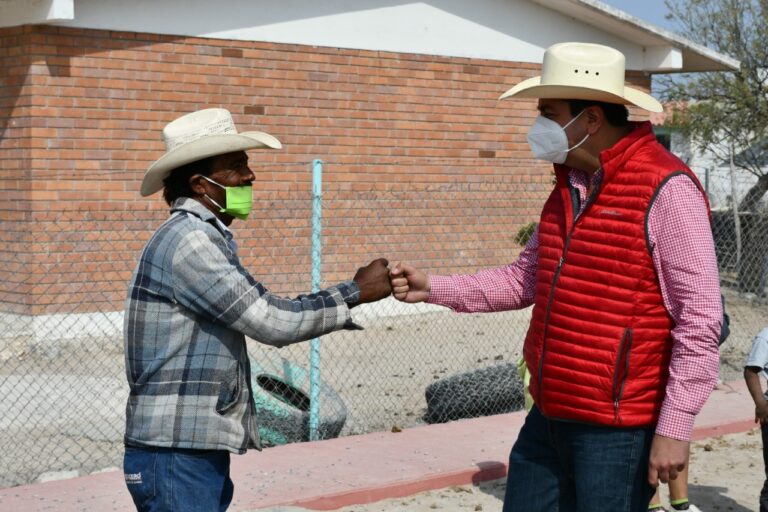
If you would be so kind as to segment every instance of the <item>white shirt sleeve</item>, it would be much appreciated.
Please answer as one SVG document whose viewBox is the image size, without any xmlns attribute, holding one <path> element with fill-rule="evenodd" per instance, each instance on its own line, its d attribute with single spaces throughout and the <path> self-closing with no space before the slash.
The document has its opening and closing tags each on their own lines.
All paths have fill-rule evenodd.
<svg viewBox="0 0 768 512">
<path fill-rule="evenodd" d="M 757 335 L 754 341 L 750 352 L 745 363 L 745 367 L 757 367 L 762 369 L 761 374 L 768 379 L 768 327 L 766 327 Z"/>
</svg>

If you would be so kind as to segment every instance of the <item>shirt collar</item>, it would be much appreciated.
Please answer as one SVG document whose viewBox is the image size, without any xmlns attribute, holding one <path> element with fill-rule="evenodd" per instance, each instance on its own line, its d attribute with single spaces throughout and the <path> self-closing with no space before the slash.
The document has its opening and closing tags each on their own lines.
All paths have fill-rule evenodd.
<svg viewBox="0 0 768 512">
<path fill-rule="evenodd" d="M 173 214 L 177 212 L 187 212 L 199 217 L 202 221 L 212 223 L 217 226 L 222 233 L 232 235 L 231 230 L 210 210 L 197 200 L 189 197 L 180 197 L 175 200 L 171 206 L 171 213 Z"/>
</svg>

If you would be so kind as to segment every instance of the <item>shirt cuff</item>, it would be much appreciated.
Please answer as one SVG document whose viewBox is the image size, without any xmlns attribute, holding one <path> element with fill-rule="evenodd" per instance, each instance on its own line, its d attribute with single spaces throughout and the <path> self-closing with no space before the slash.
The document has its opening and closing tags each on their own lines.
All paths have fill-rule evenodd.
<svg viewBox="0 0 768 512">
<path fill-rule="evenodd" d="M 690 441 L 692 436 L 695 419 L 696 415 L 682 411 L 677 411 L 667 410 L 663 405 L 656 429 L 656 434 L 681 441 Z"/>
<path fill-rule="evenodd" d="M 454 284 L 450 276 L 429 275 L 428 277 L 430 285 L 430 294 L 426 302 L 430 304 L 442 305 L 453 309 L 453 303 L 455 299 L 456 292 Z"/>
<path fill-rule="evenodd" d="M 336 287 L 345 303 L 348 305 L 354 305 L 359 302 L 360 294 L 360 289 L 356 282 L 352 280 L 348 280 L 350 281 L 345 281 L 337 285 Z"/>
<path fill-rule="evenodd" d="M 336 288 L 338 289 L 348 309 L 347 313 L 349 316 L 343 325 L 343 329 L 348 330 L 364 330 L 364 328 L 352 320 L 351 315 L 350 308 L 359 302 L 360 294 L 360 290 L 358 285 L 353 279 L 339 284 Z"/>
</svg>

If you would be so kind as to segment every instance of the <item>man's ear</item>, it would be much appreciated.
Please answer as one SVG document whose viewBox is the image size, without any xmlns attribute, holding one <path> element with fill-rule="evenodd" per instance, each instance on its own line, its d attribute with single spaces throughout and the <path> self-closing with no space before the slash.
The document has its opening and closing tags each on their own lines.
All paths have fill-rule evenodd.
<svg viewBox="0 0 768 512">
<path fill-rule="evenodd" d="M 594 105 L 586 108 L 585 114 L 587 118 L 587 129 L 589 134 L 591 135 L 599 131 L 602 126 L 606 123 L 605 112 L 598 106 Z"/>
<path fill-rule="evenodd" d="M 204 180 L 200 174 L 195 174 L 189 178 L 188 184 L 191 191 L 197 196 L 202 196 L 206 194 L 206 190 L 203 184 Z"/>
</svg>

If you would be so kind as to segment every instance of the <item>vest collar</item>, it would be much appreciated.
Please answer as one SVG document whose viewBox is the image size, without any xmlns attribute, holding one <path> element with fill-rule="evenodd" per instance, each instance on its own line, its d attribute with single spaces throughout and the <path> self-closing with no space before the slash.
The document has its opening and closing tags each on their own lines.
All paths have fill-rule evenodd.
<svg viewBox="0 0 768 512">
<path fill-rule="evenodd" d="M 634 128 L 631 132 L 621 139 L 612 147 L 602 151 L 600 154 L 600 160 L 606 176 L 608 179 L 618 169 L 623 167 L 624 162 L 630 158 L 640 146 L 644 145 L 649 141 L 655 140 L 651 123 L 647 121 L 645 122 L 634 123 Z"/>
<path fill-rule="evenodd" d="M 635 127 L 631 132 L 621 139 L 612 147 L 602 151 L 600 154 L 600 161 L 605 174 L 605 178 L 610 179 L 615 170 L 621 168 L 623 164 L 634 152 L 638 147 L 643 145 L 650 141 L 655 140 L 655 136 L 650 122 L 638 122 L 631 124 Z M 567 183 L 567 178 L 571 168 L 561 164 L 554 164 L 555 173 L 559 181 L 564 179 L 563 184 Z"/>
</svg>

